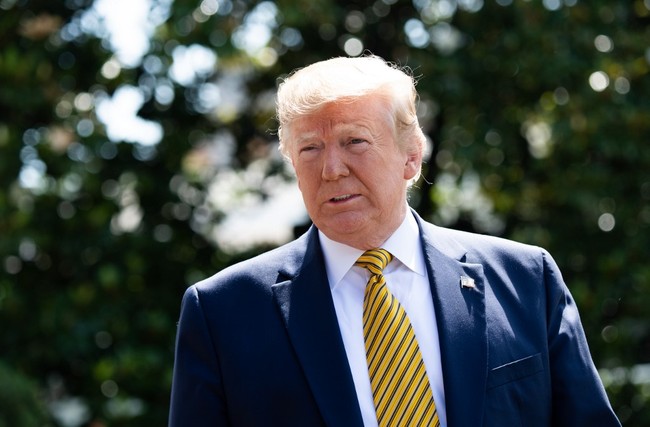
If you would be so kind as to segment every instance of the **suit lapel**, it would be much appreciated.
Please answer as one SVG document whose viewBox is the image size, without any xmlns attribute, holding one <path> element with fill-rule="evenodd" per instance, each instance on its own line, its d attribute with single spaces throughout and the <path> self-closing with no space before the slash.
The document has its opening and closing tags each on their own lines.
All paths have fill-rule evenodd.
<svg viewBox="0 0 650 427">
<path fill-rule="evenodd" d="M 475 426 L 483 424 L 483 410 L 487 377 L 487 336 L 485 306 L 485 279 L 481 265 L 466 262 L 464 250 L 445 238 L 436 227 L 425 224 L 418 218 L 420 225 L 439 334 L 448 426 Z M 461 287 L 461 275 L 473 279 L 475 288 Z"/>
<path fill-rule="evenodd" d="M 361 415 L 355 389 L 337 321 L 316 228 L 312 227 L 306 237 L 306 251 L 297 250 L 286 271 L 282 272 L 288 279 L 273 286 L 273 295 L 285 322 L 290 339 L 327 425 L 334 426 L 363 426 Z"/>
</svg>

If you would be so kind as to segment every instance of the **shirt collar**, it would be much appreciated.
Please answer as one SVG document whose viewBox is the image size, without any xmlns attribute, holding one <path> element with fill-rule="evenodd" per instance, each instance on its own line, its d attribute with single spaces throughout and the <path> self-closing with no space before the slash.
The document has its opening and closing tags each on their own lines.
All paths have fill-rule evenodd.
<svg viewBox="0 0 650 427">
<path fill-rule="evenodd" d="M 417 223 L 413 215 L 408 210 L 404 220 L 394 233 L 380 246 L 388 251 L 401 263 L 417 274 L 424 276 L 426 272 Z M 364 251 L 332 240 L 319 230 L 319 236 L 324 255 L 327 273 L 331 288 L 335 287 L 343 278 Z"/>
</svg>

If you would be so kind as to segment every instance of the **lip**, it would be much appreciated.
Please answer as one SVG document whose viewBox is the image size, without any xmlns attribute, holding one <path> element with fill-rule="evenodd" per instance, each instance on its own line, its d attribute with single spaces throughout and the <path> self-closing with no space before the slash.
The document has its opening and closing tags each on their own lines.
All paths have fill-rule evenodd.
<svg viewBox="0 0 650 427">
<path fill-rule="evenodd" d="M 359 197 L 359 194 L 341 194 L 328 199 L 327 202 L 330 204 L 336 204 L 334 205 L 342 204 L 354 200 Z"/>
</svg>

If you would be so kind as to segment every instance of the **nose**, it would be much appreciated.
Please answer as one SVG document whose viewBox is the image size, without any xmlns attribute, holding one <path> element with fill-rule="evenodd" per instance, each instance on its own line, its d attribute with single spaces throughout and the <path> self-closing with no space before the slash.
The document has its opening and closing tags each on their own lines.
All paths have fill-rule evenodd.
<svg viewBox="0 0 650 427">
<path fill-rule="evenodd" d="M 346 163 L 345 153 L 338 147 L 329 147 L 324 150 L 323 156 L 322 175 L 322 179 L 328 181 L 332 181 L 348 175 L 350 173 Z"/>
</svg>

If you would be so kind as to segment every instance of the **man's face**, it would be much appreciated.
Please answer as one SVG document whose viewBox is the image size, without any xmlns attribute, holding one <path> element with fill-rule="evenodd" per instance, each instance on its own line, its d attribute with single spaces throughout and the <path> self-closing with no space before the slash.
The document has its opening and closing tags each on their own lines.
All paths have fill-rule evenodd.
<svg viewBox="0 0 650 427">
<path fill-rule="evenodd" d="M 407 181 L 416 175 L 421 159 L 421 153 L 416 143 L 404 141 L 407 149 L 399 149 L 395 139 L 394 122 L 386 101 L 376 96 L 368 96 L 351 103 L 329 104 L 312 114 L 301 117 L 289 125 L 287 135 L 290 139 L 290 155 L 306 207 L 313 222 L 330 239 L 364 250 L 380 246 L 401 223 L 406 213 L 406 191 Z"/>
</svg>

